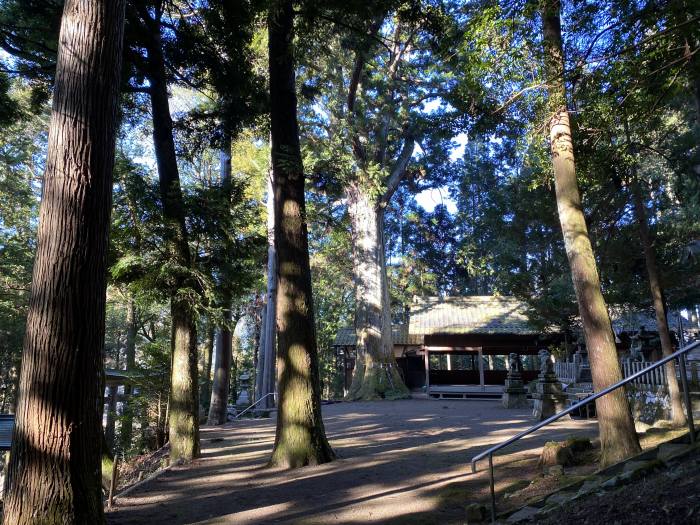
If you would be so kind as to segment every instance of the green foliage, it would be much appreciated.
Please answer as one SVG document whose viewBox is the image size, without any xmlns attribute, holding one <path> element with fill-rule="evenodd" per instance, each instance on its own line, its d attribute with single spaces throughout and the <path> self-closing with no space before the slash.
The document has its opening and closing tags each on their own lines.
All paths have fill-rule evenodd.
<svg viewBox="0 0 700 525">
<path fill-rule="evenodd" d="M 31 103 L 31 91 L 23 82 L 15 81 L 9 94 L 17 119 L 5 128 L 0 138 L 0 413 L 14 405 L 17 379 L 28 304 L 32 268 L 36 243 L 36 233 L 41 174 L 43 169 L 42 151 L 46 143 L 47 113 L 44 109 L 39 115 L 32 115 L 29 111 Z"/>
</svg>

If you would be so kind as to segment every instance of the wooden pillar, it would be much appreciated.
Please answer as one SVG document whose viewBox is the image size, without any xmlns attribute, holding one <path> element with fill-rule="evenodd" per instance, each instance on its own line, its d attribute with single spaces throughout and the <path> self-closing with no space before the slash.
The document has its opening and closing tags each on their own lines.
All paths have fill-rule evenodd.
<svg viewBox="0 0 700 525">
<path fill-rule="evenodd" d="M 429 398 L 430 396 L 429 391 L 430 387 L 429 372 L 430 368 L 429 357 L 429 350 L 424 347 L 424 357 L 425 377 L 426 393 Z"/>
<path fill-rule="evenodd" d="M 484 373 L 483 362 L 483 353 L 482 355 L 483 350 L 479 348 L 478 355 L 479 373 L 481 389 L 483 392 L 485 389 Z"/>
<path fill-rule="evenodd" d="M 348 391 L 347 372 L 347 368 L 348 358 L 347 360 L 348 351 L 347 347 L 344 348 L 343 361 L 343 378 L 344 396 L 347 395 Z"/>
</svg>

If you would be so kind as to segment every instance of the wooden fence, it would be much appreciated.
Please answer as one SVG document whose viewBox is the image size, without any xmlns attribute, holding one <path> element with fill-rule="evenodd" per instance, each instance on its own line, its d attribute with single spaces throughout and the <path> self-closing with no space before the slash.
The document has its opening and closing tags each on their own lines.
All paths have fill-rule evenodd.
<svg viewBox="0 0 700 525">
<path fill-rule="evenodd" d="M 561 382 L 566 383 L 572 383 L 578 381 L 578 372 L 579 366 L 577 363 L 569 362 L 554 362 L 554 370 L 557 377 Z"/>
<path fill-rule="evenodd" d="M 632 384 L 639 385 L 656 387 L 661 386 L 666 386 L 666 366 L 662 366 L 652 370 L 646 374 L 632 381 Z M 627 377 L 651 365 L 651 362 L 634 362 L 625 360 L 621 362 L 623 377 Z"/>
</svg>

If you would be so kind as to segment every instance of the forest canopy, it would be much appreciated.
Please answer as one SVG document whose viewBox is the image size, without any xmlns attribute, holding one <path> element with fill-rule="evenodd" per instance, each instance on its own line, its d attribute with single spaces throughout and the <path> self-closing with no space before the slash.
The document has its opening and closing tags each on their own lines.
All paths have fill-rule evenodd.
<svg viewBox="0 0 700 525">
<path fill-rule="evenodd" d="M 86 462 L 103 452 L 129 458 L 170 443 L 172 457 L 190 461 L 199 454 L 199 423 L 222 424 L 249 378 L 252 402 L 278 390 L 278 435 L 272 463 L 292 467 L 334 459 L 320 420 L 320 399 L 395 399 L 410 395 L 393 356 L 392 326 L 401 323 L 415 297 L 512 296 L 526 302 L 531 323 L 595 345 L 611 332 L 607 306 L 648 313 L 663 324 L 670 312 L 683 312 L 688 325 L 700 328 L 700 13 L 694 1 L 556 0 L 222 1 L 139 0 L 99 1 L 2 0 L 0 8 L 0 411 L 21 414 L 17 395 L 51 345 L 40 340 L 40 284 L 53 278 L 55 317 L 76 333 L 57 339 L 78 346 L 96 379 L 90 393 L 104 390 L 104 442 Z M 46 198 L 64 179 L 108 185 L 98 200 L 64 202 L 65 223 L 53 225 Z M 346 326 L 356 333 L 358 359 L 349 390 L 332 342 Z M 52 277 L 40 273 L 59 260 L 61 232 L 74 218 L 75 252 L 88 251 Z M 81 16 L 104 22 L 104 32 L 82 42 L 71 42 L 70 24 L 82 24 Z M 609 364 L 592 364 L 597 387 L 620 376 L 613 343 Z M 85 69 L 70 70 L 69 45 L 79 52 L 111 57 L 102 66 L 85 59 Z M 102 173 L 91 156 L 80 169 L 71 163 L 70 143 L 76 152 L 99 151 Z M 67 276 L 96 287 L 61 303 L 75 288 Z M 297 417 L 312 429 L 299 438 L 290 427 Z M 103 312 L 83 326 L 83 310 Z M 84 507 L 75 516 L 101 516 L 101 511 Z M 22 504 L 12 499 L 7 508 L 20 517 Z M 118 371 L 130 378 L 127 383 L 109 382 Z M 66 476 L 89 492 L 91 482 Z M 73 141 L 59 142 L 59 124 Z M 79 332 L 93 329 L 89 345 Z M 73 378 L 80 366 L 65 364 Z M 74 99 L 91 101 L 74 109 Z"/>
</svg>

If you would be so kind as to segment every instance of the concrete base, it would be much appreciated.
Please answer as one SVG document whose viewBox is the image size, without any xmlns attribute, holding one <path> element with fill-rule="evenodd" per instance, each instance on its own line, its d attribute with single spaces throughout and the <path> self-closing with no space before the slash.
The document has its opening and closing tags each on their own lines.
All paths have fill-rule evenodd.
<svg viewBox="0 0 700 525">
<path fill-rule="evenodd" d="M 527 395 L 524 390 L 521 392 L 504 392 L 501 399 L 503 407 L 512 409 L 529 408 L 530 406 L 530 402 L 527 398 Z"/>
<path fill-rule="evenodd" d="M 544 420 L 565 409 L 566 409 L 566 396 L 558 394 L 545 394 L 535 393 L 533 396 L 534 403 L 533 408 L 533 418 L 540 421 Z"/>
<path fill-rule="evenodd" d="M 548 374 L 540 374 L 536 386 L 536 391 L 532 396 L 534 401 L 533 410 L 533 417 L 540 421 L 544 420 L 565 409 L 567 397 L 563 391 L 560 383 L 554 374 L 546 373 Z"/>
</svg>

